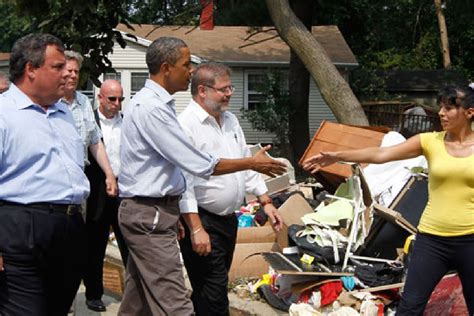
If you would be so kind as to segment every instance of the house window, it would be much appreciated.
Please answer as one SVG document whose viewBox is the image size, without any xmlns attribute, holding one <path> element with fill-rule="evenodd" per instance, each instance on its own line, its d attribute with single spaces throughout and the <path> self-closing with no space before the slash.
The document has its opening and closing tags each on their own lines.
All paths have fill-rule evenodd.
<svg viewBox="0 0 474 316">
<path fill-rule="evenodd" d="M 89 99 L 94 109 L 95 107 L 95 87 L 92 81 L 89 79 L 87 82 L 82 85 L 82 89 L 78 89 L 78 91 L 86 95 Z"/>
<path fill-rule="evenodd" d="M 113 73 L 108 73 L 104 74 L 104 81 L 107 80 L 111 79 L 116 80 L 119 82 L 121 82 L 121 72 L 117 72 Z"/>
<path fill-rule="evenodd" d="M 280 75 L 280 88 L 282 91 L 289 92 L 288 77 L 288 70 L 252 70 L 245 73 L 245 85 L 244 108 L 247 110 L 254 110 L 258 105 L 263 103 L 267 97 L 264 91 L 272 74 L 278 71 Z"/>
<path fill-rule="evenodd" d="M 144 87 L 146 79 L 148 79 L 150 75 L 146 72 L 132 72 L 131 75 L 131 96 L 134 96 L 140 89 Z"/>
</svg>

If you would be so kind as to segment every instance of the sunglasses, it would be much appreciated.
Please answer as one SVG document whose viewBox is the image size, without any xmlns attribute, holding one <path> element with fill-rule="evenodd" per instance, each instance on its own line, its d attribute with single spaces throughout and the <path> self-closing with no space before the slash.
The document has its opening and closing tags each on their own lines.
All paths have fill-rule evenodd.
<svg viewBox="0 0 474 316">
<path fill-rule="evenodd" d="M 117 99 L 121 102 L 123 102 L 125 98 L 126 97 L 118 97 L 114 96 L 110 96 L 106 98 L 111 102 L 116 102 L 117 100 Z"/>
</svg>

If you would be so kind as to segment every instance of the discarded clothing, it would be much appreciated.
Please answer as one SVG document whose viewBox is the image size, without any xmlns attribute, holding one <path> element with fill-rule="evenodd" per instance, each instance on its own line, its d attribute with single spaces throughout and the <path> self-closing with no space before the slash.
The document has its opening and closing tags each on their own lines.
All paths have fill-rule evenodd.
<svg viewBox="0 0 474 316">
<path fill-rule="evenodd" d="M 354 275 L 367 286 L 372 287 L 383 285 L 392 284 L 400 282 L 402 275 L 403 270 L 403 266 L 399 265 L 390 265 L 386 263 L 382 263 L 382 264 L 362 265 L 357 266 L 354 272 Z"/>
<path fill-rule="evenodd" d="M 336 261 L 336 259 L 343 258 L 345 251 L 345 247 L 337 247 L 336 256 L 333 245 L 321 247 L 318 243 L 308 241 L 307 236 L 298 237 L 297 234 L 300 231 L 304 231 L 305 227 L 300 225 L 293 224 L 288 227 L 288 234 L 297 246 L 304 252 L 314 257 L 316 261 L 320 261 L 333 264 L 338 262 L 339 260 Z"/>
<path fill-rule="evenodd" d="M 336 282 L 327 283 L 323 285 L 319 288 L 319 290 L 321 294 L 321 306 L 325 306 L 332 303 L 337 300 L 337 299 L 339 295 L 342 291 L 342 282 L 340 281 L 334 281 Z"/>
</svg>

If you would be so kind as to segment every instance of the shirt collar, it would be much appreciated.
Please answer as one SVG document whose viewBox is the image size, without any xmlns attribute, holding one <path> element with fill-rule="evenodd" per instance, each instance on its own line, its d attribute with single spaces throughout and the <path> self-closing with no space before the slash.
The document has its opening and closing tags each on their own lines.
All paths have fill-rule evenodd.
<svg viewBox="0 0 474 316">
<path fill-rule="evenodd" d="M 201 123 L 202 123 L 207 119 L 211 117 L 211 115 L 202 108 L 197 102 L 192 99 L 191 98 L 190 105 L 191 109 L 194 114 L 196 115 L 200 122 Z"/>
<path fill-rule="evenodd" d="M 15 100 L 15 103 L 18 110 L 23 109 L 25 109 L 32 106 L 36 106 L 40 107 L 39 105 L 34 103 L 28 96 L 13 83 L 11 83 L 10 88 L 7 93 L 11 98 Z M 48 108 L 48 112 L 53 112 L 57 111 L 66 112 L 67 110 L 64 104 L 62 104 L 59 100 L 55 103 L 51 104 Z"/>
<path fill-rule="evenodd" d="M 216 119 L 212 116 L 200 106 L 197 102 L 192 99 L 191 98 L 190 105 L 191 109 L 198 118 L 200 122 L 201 123 L 202 123 L 207 119 L 211 118 Z M 221 114 L 221 124 L 223 124 L 227 117 L 227 111 L 225 111 L 225 112 Z"/>
<path fill-rule="evenodd" d="M 144 86 L 150 89 L 154 92 L 161 98 L 164 103 L 174 106 L 174 101 L 173 97 L 169 94 L 169 92 L 160 85 L 154 81 L 150 79 L 147 79 Z"/>
<path fill-rule="evenodd" d="M 97 110 L 98 114 L 101 121 L 113 123 L 117 122 L 121 117 L 119 113 L 114 116 L 114 117 L 110 119 L 104 116 L 104 115 L 98 108 Z"/>
</svg>

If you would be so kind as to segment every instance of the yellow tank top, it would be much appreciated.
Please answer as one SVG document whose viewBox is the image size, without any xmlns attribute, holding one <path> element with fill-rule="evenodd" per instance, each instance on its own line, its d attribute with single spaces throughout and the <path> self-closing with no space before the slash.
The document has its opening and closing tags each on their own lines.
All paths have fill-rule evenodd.
<svg viewBox="0 0 474 316">
<path fill-rule="evenodd" d="M 420 232 L 441 236 L 460 236 L 474 233 L 474 154 L 467 157 L 460 158 L 451 156 L 446 150 L 444 142 L 445 132 L 420 133 L 421 148 L 428 162 L 429 170 L 429 184 L 428 189 L 429 195 L 428 202 L 422 215 L 418 228 Z"/>
</svg>

